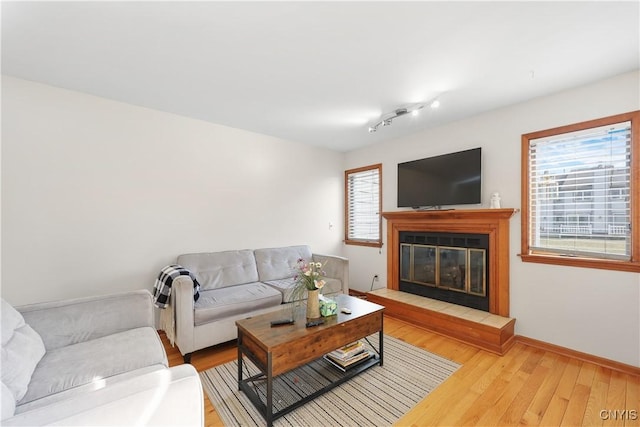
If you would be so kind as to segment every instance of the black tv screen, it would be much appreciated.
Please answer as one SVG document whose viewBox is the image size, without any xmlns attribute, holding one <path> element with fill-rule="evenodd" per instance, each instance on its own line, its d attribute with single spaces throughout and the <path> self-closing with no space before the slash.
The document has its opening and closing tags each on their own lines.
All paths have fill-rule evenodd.
<svg viewBox="0 0 640 427">
<path fill-rule="evenodd" d="M 398 207 L 409 207 L 418 208 L 437 207 L 449 205 L 476 204 L 481 204 L 481 148 L 476 148 L 463 151 L 436 156 L 398 164 Z"/>
</svg>

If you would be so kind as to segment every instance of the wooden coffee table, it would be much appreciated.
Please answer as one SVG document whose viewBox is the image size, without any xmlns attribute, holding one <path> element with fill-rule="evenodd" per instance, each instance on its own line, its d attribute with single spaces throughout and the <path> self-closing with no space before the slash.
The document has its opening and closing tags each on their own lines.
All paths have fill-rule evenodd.
<svg viewBox="0 0 640 427">
<path fill-rule="evenodd" d="M 271 327 L 271 321 L 283 318 L 283 314 L 292 312 L 278 311 L 236 321 L 238 332 L 238 385 L 264 417 L 268 426 L 272 426 L 273 421 L 375 365 L 383 365 L 383 313 L 384 307 L 364 300 L 346 295 L 340 295 L 334 298 L 338 304 L 338 314 L 324 318 L 325 324 L 306 328 L 305 310 L 298 310 L 294 315 L 295 323 L 290 325 Z M 322 358 L 325 354 L 355 341 L 368 337 L 378 331 L 379 341 L 374 357 L 338 375 L 336 379 L 329 384 L 274 413 L 273 396 L 274 378 L 299 367 Z M 243 378 L 243 357 L 250 359 L 260 371 L 259 375 Z M 261 400 L 252 384 L 259 381 L 266 381 L 266 401 Z M 344 307 L 350 309 L 352 314 L 346 314 L 339 311 Z"/>
</svg>

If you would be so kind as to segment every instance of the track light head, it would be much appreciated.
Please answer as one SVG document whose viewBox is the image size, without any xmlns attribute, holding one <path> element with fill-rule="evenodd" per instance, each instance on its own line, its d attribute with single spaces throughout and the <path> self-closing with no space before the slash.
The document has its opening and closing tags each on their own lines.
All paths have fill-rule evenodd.
<svg viewBox="0 0 640 427">
<path fill-rule="evenodd" d="M 413 116 L 417 116 L 420 110 L 424 108 L 428 104 L 432 108 L 436 108 L 440 105 L 438 99 L 436 99 L 426 104 L 417 104 L 407 107 L 401 107 L 394 110 L 393 112 L 382 115 L 380 121 L 379 121 L 368 128 L 369 133 L 373 133 L 377 131 L 380 126 L 384 127 L 392 124 L 393 119 L 410 113 Z"/>
</svg>

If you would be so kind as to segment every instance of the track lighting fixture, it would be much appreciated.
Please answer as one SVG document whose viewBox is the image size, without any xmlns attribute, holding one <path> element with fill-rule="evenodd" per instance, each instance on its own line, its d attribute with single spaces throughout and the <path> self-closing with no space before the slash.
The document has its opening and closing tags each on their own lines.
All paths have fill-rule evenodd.
<svg viewBox="0 0 640 427">
<path fill-rule="evenodd" d="M 368 132 L 372 133 L 376 132 L 380 126 L 388 126 L 392 124 L 393 120 L 399 117 L 410 113 L 413 116 L 417 116 L 422 108 L 424 108 L 425 104 L 416 104 L 411 106 L 399 108 L 390 113 L 382 115 L 379 121 L 368 128 Z M 435 99 L 428 104 L 432 109 L 439 108 L 439 100 Z"/>
</svg>

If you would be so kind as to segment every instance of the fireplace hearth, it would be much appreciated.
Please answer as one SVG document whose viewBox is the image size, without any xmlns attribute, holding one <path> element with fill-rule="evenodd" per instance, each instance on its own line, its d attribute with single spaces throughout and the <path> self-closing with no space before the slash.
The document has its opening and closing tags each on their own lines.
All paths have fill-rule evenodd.
<svg viewBox="0 0 640 427">
<path fill-rule="evenodd" d="M 489 311 L 489 298 L 487 261 L 489 257 L 489 239 L 487 234 L 432 232 L 410 232 L 406 231 L 399 234 L 399 290 L 418 295 L 485 311 Z"/>
</svg>

